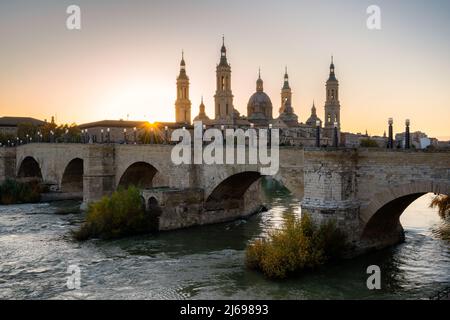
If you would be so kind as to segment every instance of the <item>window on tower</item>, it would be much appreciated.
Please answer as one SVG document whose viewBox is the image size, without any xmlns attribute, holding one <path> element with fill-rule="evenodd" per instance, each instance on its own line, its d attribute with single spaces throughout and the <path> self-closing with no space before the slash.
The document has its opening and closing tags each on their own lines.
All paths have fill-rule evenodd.
<svg viewBox="0 0 450 320">
<path fill-rule="evenodd" d="M 222 79 L 221 85 L 222 87 L 223 92 L 225 89 L 225 78 L 223 75 L 221 79 Z"/>
<path fill-rule="evenodd" d="M 327 122 L 330 123 L 331 123 L 331 114 L 328 114 L 327 117 Z"/>
</svg>

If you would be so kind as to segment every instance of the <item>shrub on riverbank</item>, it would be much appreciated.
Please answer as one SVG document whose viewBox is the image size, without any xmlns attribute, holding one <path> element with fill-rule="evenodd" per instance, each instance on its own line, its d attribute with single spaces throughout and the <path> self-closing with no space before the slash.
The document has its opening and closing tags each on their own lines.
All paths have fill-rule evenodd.
<svg viewBox="0 0 450 320">
<path fill-rule="evenodd" d="M 21 182 L 10 179 L 6 179 L 0 186 L 0 204 L 8 205 L 12 204 L 31 203 L 35 203 L 40 201 L 40 195 L 44 190 L 39 181 Z"/>
<path fill-rule="evenodd" d="M 139 190 L 135 187 L 129 187 L 129 188 L 116 191 L 109 197 L 104 197 L 99 201 L 90 205 L 87 212 L 86 221 L 74 234 L 75 239 L 82 241 L 91 238 L 111 239 L 146 233 L 155 230 L 157 217 L 150 212 L 146 212 L 142 202 Z"/>
<path fill-rule="evenodd" d="M 442 219 L 450 219 L 450 197 L 446 195 L 438 195 L 433 198 L 431 202 L 430 207 L 433 208 L 437 207 L 438 209 L 438 213 Z"/>
<path fill-rule="evenodd" d="M 248 268 L 260 271 L 269 278 L 285 278 L 290 275 L 298 273 L 304 270 L 315 268 L 333 259 L 341 257 L 345 249 L 345 236 L 336 227 L 334 223 L 330 222 L 317 227 L 312 222 L 308 214 L 303 214 L 300 219 L 292 217 L 286 220 L 284 224 L 280 230 L 270 232 L 267 239 L 258 239 L 248 245 L 246 252 L 246 264 Z"/>
</svg>

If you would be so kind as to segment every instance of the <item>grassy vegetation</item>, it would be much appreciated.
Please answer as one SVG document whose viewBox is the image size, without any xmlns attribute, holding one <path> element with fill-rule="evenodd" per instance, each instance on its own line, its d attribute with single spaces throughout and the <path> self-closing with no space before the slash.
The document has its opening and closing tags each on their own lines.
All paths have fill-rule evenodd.
<svg viewBox="0 0 450 320">
<path fill-rule="evenodd" d="M 0 185 L 0 204 L 8 205 L 12 204 L 29 203 L 35 203 L 40 201 L 40 196 L 44 189 L 39 182 L 40 181 L 20 182 L 12 179 L 8 179 Z"/>
<path fill-rule="evenodd" d="M 258 239 L 249 244 L 246 251 L 246 264 L 248 268 L 260 271 L 269 278 L 276 278 L 280 279 L 297 274 L 305 270 L 315 268 L 333 259 L 341 257 L 345 249 L 346 240 L 344 235 L 336 228 L 334 223 L 326 223 L 317 228 L 312 222 L 308 214 L 303 214 L 301 218 L 289 218 L 284 224 L 281 229 L 271 232 L 267 239 Z"/>
<path fill-rule="evenodd" d="M 115 192 L 109 197 L 104 197 L 99 201 L 90 205 L 87 212 L 86 221 L 74 234 L 75 239 L 82 241 L 92 238 L 111 239 L 146 233 L 154 231 L 157 225 L 157 217 L 151 212 L 146 212 L 142 202 L 139 190 L 135 187 L 130 187 L 127 189 L 122 189 Z"/>
</svg>

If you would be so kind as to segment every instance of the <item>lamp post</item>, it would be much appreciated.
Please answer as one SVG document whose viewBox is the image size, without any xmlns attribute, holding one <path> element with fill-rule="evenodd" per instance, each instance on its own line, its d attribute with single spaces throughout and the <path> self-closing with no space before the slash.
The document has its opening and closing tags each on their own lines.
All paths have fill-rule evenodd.
<svg viewBox="0 0 450 320">
<path fill-rule="evenodd" d="M 154 144 L 155 142 L 155 136 L 154 129 L 152 126 L 150 129 L 150 144 Z"/>
<path fill-rule="evenodd" d="M 135 126 L 133 129 L 134 140 L 134 144 L 137 144 L 137 129 Z"/>
<path fill-rule="evenodd" d="M 168 132 L 168 127 L 167 125 L 164 127 L 165 131 L 165 142 L 166 144 L 169 143 Z"/>
<path fill-rule="evenodd" d="M 127 135 L 127 130 L 125 127 L 123 130 L 124 139 L 124 143 L 127 144 L 127 136 L 126 133 Z"/>
<path fill-rule="evenodd" d="M 54 133 L 52 129 L 50 132 L 51 137 L 51 141 L 49 141 L 53 143 L 54 141 Z"/>
<path fill-rule="evenodd" d="M 108 126 L 107 131 L 107 143 L 108 143 L 112 142 L 110 140 L 110 129 Z"/>
<path fill-rule="evenodd" d="M 321 141 L 320 134 L 320 128 L 321 124 L 319 120 L 317 120 L 316 123 L 316 147 L 319 148 L 320 148 L 320 139 Z"/>
<path fill-rule="evenodd" d="M 405 134 L 405 149 L 410 149 L 410 120 L 408 119 L 406 119 L 405 123 L 406 127 Z"/>
<path fill-rule="evenodd" d="M 268 137 L 268 144 L 271 145 L 271 134 L 273 126 L 272 124 L 269 124 Z"/>
<path fill-rule="evenodd" d="M 68 139 L 69 135 L 67 134 L 69 134 L 69 130 L 67 128 L 65 131 L 65 139 L 64 137 L 65 143 L 68 143 Z"/>
<path fill-rule="evenodd" d="M 338 136 L 338 122 L 335 121 L 334 124 L 333 142 L 333 147 L 337 148 L 338 146 L 339 141 Z"/>
<path fill-rule="evenodd" d="M 225 130 L 225 126 L 223 125 L 221 125 L 221 129 L 223 141 L 224 144 L 225 142 L 225 133 L 224 135 Z"/>
<path fill-rule="evenodd" d="M 393 149 L 394 148 L 393 141 L 393 118 L 389 118 L 388 121 L 389 128 L 388 138 L 388 147 L 389 149 Z"/>
<path fill-rule="evenodd" d="M 104 141 L 104 129 L 101 129 L 101 142 L 103 145 Z"/>
</svg>

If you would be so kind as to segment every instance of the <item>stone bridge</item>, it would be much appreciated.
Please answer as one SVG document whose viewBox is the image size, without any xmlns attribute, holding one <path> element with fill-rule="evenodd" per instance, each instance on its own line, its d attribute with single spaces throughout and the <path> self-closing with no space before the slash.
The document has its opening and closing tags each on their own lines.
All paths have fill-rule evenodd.
<svg viewBox="0 0 450 320">
<path fill-rule="evenodd" d="M 109 194 L 121 186 L 138 185 L 147 208 L 158 209 L 160 229 L 167 230 L 230 220 L 251 214 L 260 209 L 261 201 L 258 181 L 261 177 L 258 165 L 174 165 L 171 160 L 172 145 L 70 144 L 35 144 L 0 149 L 0 182 L 6 178 L 37 179 L 50 186 L 55 194 L 81 199 L 87 204 Z M 303 212 L 307 211 L 317 223 L 331 219 L 348 234 L 349 241 L 356 251 L 384 247 L 401 241 L 403 234 L 399 218 L 408 205 L 423 194 L 429 193 L 450 194 L 450 152 L 435 152 L 352 149 L 305 149 L 280 147 L 280 170 L 274 178 L 280 181 L 300 199 Z"/>
</svg>

